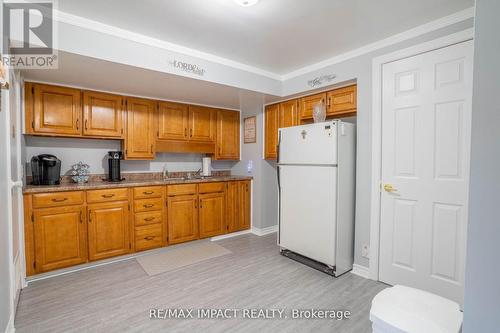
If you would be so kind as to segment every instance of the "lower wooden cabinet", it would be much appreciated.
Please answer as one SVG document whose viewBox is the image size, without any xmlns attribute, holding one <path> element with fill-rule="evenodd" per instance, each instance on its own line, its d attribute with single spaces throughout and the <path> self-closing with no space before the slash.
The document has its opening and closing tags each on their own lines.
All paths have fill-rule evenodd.
<svg viewBox="0 0 500 333">
<path fill-rule="evenodd" d="M 87 262 L 87 230 L 85 220 L 85 212 L 83 206 L 70 206 L 68 207 L 46 208 L 37 210 L 33 212 L 33 232 L 35 248 L 34 249 L 35 256 L 33 266 L 34 270 L 39 273 L 80 264 Z M 31 264 L 27 260 L 27 265 Z"/>
<path fill-rule="evenodd" d="M 168 198 L 168 206 L 167 210 L 168 220 L 168 226 L 169 244 L 175 244 L 195 240 L 199 238 L 198 223 L 198 200 L 197 195 L 192 194 L 190 195 L 184 195 L 172 196 Z"/>
<path fill-rule="evenodd" d="M 233 232 L 245 230 L 250 228 L 250 199 L 250 181 L 234 181 L 227 183 L 226 200 L 226 210 L 227 232 Z"/>
<path fill-rule="evenodd" d="M 131 252 L 131 245 L 129 233 L 130 228 L 129 221 L 129 206 L 128 202 L 121 202 L 94 204 L 88 206 L 88 218 L 89 260 L 97 260 L 125 254 Z"/>
<path fill-rule="evenodd" d="M 224 234 L 226 230 L 225 219 L 225 196 L 224 192 L 218 192 L 214 193 L 199 194 L 199 230 L 200 238 L 206 238 Z"/>
<path fill-rule="evenodd" d="M 250 181 L 239 181 L 239 191 L 240 199 L 239 203 L 240 215 L 240 229 L 243 230 L 250 228 L 251 222 L 251 194 Z"/>
</svg>

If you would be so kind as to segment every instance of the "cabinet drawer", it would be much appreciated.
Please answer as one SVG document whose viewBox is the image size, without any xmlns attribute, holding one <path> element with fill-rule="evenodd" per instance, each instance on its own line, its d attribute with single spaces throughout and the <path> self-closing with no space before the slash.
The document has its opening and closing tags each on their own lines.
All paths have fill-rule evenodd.
<svg viewBox="0 0 500 333">
<path fill-rule="evenodd" d="M 33 204 L 33 208 L 53 207 L 62 206 L 83 204 L 84 200 L 84 192 L 79 191 L 75 192 L 66 192 L 48 193 L 34 194 L 32 197 Z"/>
<path fill-rule="evenodd" d="M 135 228 L 135 251 L 141 251 L 151 249 L 163 246 L 162 225 L 160 224 L 155 224 L 153 225 L 141 226 Z"/>
<path fill-rule="evenodd" d="M 111 189 L 95 190 L 87 191 L 87 199 L 88 203 L 99 202 L 115 201 L 128 200 L 128 188 L 118 188 L 120 189 L 114 188 L 116 189 Z"/>
<path fill-rule="evenodd" d="M 160 210 L 161 211 L 163 207 L 163 202 L 162 198 L 154 198 L 152 199 L 145 199 L 135 200 L 134 203 L 134 212 L 156 211 Z"/>
<path fill-rule="evenodd" d="M 206 193 L 223 192 L 225 187 L 225 183 L 223 182 L 214 182 L 212 183 L 203 183 L 199 184 L 199 193 Z"/>
<path fill-rule="evenodd" d="M 135 216 L 135 226 L 148 225 L 162 223 L 163 221 L 163 215 L 161 211 L 157 211 L 153 212 L 148 212 L 136 213 Z"/>
<path fill-rule="evenodd" d="M 169 185 L 167 188 L 167 192 L 168 196 L 183 195 L 196 194 L 197 192 L 197 184 L 180 184 L 178 185 Z"/>
<path fill-rule="evenodd" d="M 134 197 L 134 199 L 138 199 L 153 198 L 162 197 L 163 187 L 159 186 L 154 186 L 156 187 L 137 187 L 133 189 Z"/>
</svg>

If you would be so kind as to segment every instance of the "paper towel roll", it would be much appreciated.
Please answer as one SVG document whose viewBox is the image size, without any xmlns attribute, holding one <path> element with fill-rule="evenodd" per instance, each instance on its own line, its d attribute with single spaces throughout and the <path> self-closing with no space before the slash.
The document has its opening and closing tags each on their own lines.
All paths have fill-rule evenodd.
<svg viewBox="0 0 500 333">
<path fill-rule="evenodd" d="M 204 157 L 202 160 L 202 176 L 211 176 L 211 158 L 209 157 Z"/>
</svg>

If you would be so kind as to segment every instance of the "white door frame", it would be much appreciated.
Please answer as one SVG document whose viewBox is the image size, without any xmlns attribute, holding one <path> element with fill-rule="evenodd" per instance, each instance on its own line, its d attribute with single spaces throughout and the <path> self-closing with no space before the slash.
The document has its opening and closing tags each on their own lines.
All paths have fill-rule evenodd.
<svg viewBox="0 0 500 333">
<path fill-rule="evenodd" d="M 369 278 L 375 280 L 379 280 L 379 257 L 380 235 L 381 188 L 382 130 L 382 66 L 387 63 L 406 58 L 473 39 L 474 34 L 474 30 L 471 28 L 453 34 L 391 53 L 374 58 L 372 64 L 372 85 L 373 89 L 372 102 L 372 172 L 371 176 L 372 182 L 371 201 L 370 224 L 370 248 L 369 271 Z"/>
</svg>

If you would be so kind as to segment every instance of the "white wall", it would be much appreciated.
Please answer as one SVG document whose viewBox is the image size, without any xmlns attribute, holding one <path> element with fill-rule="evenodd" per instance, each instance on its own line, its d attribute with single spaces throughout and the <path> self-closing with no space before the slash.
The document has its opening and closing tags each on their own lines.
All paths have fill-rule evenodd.
<svg viewBox="0 0 500 333">
<path fill-rule="evenodd" d="M 113 150 L 121 150 L 121 146 L 120 141 L 116 140 L 83 139 L 69 138 L 37 137 L 28 135 L 25 139 L 25 152 L 24 156 L 26 165 L 27 175 L 32 175 L 28 164 L 32 156 L 42 154 L 52 154 L 61 159 L 61 174 L 65 174 L 70 170 L 72 165 L 81 161 L 90 165 L 90 173 L 99 174 L 103 174 L 107 173 L 107 152 Z M 154 161 L 122 161 L 121 168 L 123 172 L 162 172 L 165 163 L 169 171 L 196 171 L 201 168 L 201 158 L 205 155 L 199 154 L 163 153 L 158 153 Z M 214 161 L 212 165 L 214 169 L 230 169 L 236 162 Z"/>
<path fill-rule="evenodd" d="M 498 332 L 500 325 L 500 286 L 499 282 L 500 270 L 498 255 L 498 245 L 500 241 L 499 195 L 500 189 L 500 132 L 498 128 L 500 121 L 500 66 L 499 62 L 500 46 L 500 22 L 498 18 L 500 11 L 500 2 L 496 0 L 476 0 L 474 72 L 471 161 L 469 215 L 464 307 L 464 332 Z"/>
</svg>

